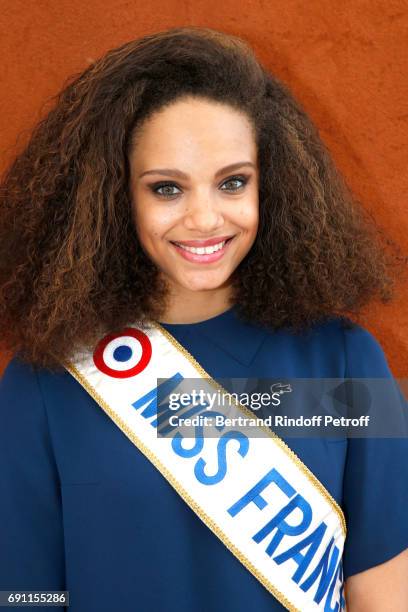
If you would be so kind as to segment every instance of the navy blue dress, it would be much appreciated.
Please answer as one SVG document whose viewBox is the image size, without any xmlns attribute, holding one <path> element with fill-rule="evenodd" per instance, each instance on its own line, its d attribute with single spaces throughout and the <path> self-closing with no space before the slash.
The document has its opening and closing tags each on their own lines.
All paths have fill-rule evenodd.
<svg viewBox="0 0 408 612">
<path fill-rule="evenodd" d="M 0 383 L 0 590 L 69 590 L 71 612 L 216 612 L 279 611 L 285 609 L 231 553 L 185 503 L 167 481 L 122 432 L 68 372 L 56 373 L 28 366 L 14 356 Z M 308 332 L 296 335 L 285 331 L 272 332 L 239 320 L 234 307 L 222 314 L 195 324 L 162 324 L 213 377 L 329 377 L 392 377 L 383 350 L 372 334 L 359 325 L 344 330 L 338 317 L 316 325 Z M 290 438 L 286 441 L 344 509 L 348 531 L 343 559 L 345 578 L 391 559 L 408 547 L 408 444 L 406 439 L 354 439 Z"/>
</svg>

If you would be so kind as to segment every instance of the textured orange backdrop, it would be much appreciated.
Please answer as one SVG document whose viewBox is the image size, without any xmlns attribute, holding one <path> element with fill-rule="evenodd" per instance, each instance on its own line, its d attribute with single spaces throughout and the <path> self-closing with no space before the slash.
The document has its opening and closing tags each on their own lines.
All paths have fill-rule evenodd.
<svg viewBox="0 0 408 612">
<path fill-rule="evenodd" d="M 2 0 L 0 8 L 0 47 L 3 81 L 0 100 L 1 164 L 3 169 L 12 156 L 17 137 L 23 142 L 30 128 L 38 119 L 45 101 L 57 92 L 70 74 L 79 72 L 109 49 L 144 34 L 179 25 L 208 26 L 241 36 L 249 41 L 262 61 L 288 84 L 314 120 L 340 168 L 362 203 L 373 215 L 389 236 L 398 242 L 406 254 L 408 228 L 406 205 L 408 186 L 407 158 L 408 104 L 407 54 L 408 48 L 408 5 L 406 0 L 344 0 L 340 3 L 333 0 L 302 0 L 268 1 L 204 0 L 200 2 L 185 0 L 142 1 L 72 0 L 38 0 L 31 2 Z M 408 334 L 407 287 L 401 286 L 391 305 L 370 304 L 357 320 L 377 337 L 384 349 L 394 375 L 400 377 L 408 377 Z M 10 356 L 2 351 L 0 355 L 0 372 Z"/>
</svg>

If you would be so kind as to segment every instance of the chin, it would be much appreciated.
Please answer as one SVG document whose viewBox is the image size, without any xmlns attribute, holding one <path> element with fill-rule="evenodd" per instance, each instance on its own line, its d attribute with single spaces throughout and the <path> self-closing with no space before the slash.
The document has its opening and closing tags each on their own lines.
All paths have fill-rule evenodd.
<svg viewBox="0 0 408 612">
<path fill-rule="evenodd" d="M 183 279 L 183 282 L 179 283 L 186 289 L 192 291 L 197 291 L 214 290 L 221 287 L 227 279 L 222 278 L 218 281 L 215 280 L 211 281 L 205 280 L 201 280 L 186 282 L 186 279 Z"/>
<path fill-rule="evenodd" d="M 203 291 L 208 290 L 208 291 L 217 289 L 221 286 L 221 282 L 220 284 L 206 284 L 202 283 L 204 284 L 187 285 L 183 285 L 185 289 L 192 291 Z"/>
</svg>

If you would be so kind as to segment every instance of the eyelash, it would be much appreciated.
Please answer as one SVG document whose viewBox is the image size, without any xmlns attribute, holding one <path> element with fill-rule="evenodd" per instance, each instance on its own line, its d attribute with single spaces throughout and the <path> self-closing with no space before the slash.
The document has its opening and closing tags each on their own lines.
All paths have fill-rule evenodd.
<svg viewBox="0 0 408 612">
<path fill-rule="evenodd" d="M 173 182 L 160 182 L 149 186 L 152 192 L 162 198 L 167 199 L 172 199 L 179 194 L 175 194 L 167 195 L 160 193 L 158 193 L 158 189 L 165 187 L 175 187 L 179 188 L 177 184 Z M 239 181 L 243 183 L 241 186 L 236 189 L 228 190 L 223 191 L 229 191 L 233 193 L 237 192 L 244 188 L 248 182 L 249 179 L 250 178 L 242 175 L 234 175 L 225 180 L 223 184 L 233 181 Z"/>
</svg>

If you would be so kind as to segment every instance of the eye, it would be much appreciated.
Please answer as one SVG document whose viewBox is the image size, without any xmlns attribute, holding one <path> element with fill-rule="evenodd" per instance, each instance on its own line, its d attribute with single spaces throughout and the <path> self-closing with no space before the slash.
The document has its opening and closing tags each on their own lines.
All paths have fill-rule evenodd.
<svg viewBox="0 0 408 612">
<path fill-rule="evenodd" d="M 248 180 L 248 178 L 244 176 L 234 176 L 229 178 L 222 184 L 224 185 L 241 183 L 243 184 L 234 187 L 234 186 L 223 190 L 235 192 L 240 190 L 247 184 Z"/>
<path fill-rule="evenodd" d="M 180 194 L 180 188 L 173 182 L 160 182 L 149 186 L 151 191 L 155 194 L 163 198 L 168 199 L 174 199 L 179 194 L 171 190 L 178 189 Z M 248 181 L 248 177 L 242 176 L 232 176 L 227 179 L 222 185 L 224 186 L 229 184 L 233 186 L 225 188 L 227 189 L 222 188 L 223 191 L 236 192 L 244 188 Z"/>
<path fill-rule="evenodd" d="M 173 192 L 171 192 L 171 189 L 175 188 L 179 189 L 175 183 L 167 182 L 160 182 L 162 183 L 157 183 L 151 186 L 150 187 L 151 191 L 156 194 L 157 194 L 162 197 L 169 199 L 178 194 Z M 159 192 L 160 188 L 166 190 L 163 192 Z"/>
</svg>

